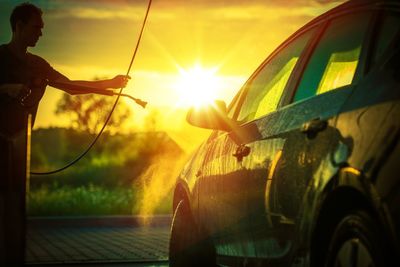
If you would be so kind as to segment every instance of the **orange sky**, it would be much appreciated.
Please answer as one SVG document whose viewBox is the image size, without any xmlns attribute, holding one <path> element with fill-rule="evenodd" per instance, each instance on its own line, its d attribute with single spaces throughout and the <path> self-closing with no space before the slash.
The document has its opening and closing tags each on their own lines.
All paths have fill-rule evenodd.
<svg viewBox="0 0 400 267">
<path fill-rule="evenodd" d="M 159 115 L 158 130 L 167 130 L 184 148 L 191 149 L 210 131 L 197 129 L 184 122 L 184 115 L 190 95 L 196 95 L 195 90 L 199 90 L 205 85 L 197 83 L 193 88 L 186 82 L 188 93 L 182 92 L 183 73 L 188 72 L 195 66 L 201 70 L 212 70 L 213 80 L 206 86 L 212 88 L 212 97 L 229 101 L 248 77 L 273 49 L 297 29 L 313 18 L 344 1 L 276 0 L 255 1 L 223 0 L 154 0 L 138 54 L 131 71 L 132 80 L 124 92 L 132 94 L 149 102 L 148 108 L 144 110 L 132 104 L 133 117 L 131 128 L 142 130 L 141 120 L 149 113 L 157 111 Z M 43 57 L 55 68 L 72 79 L 92 79 L 96 77 L 110 77 L 116 74 L 125 74 L 130 61 L 148 1 L 95 1 L 59 0 L 45 1 L 31 1 L 43 9 L 45 26 L 42 37 L 35 48 L 30 51 Z M 54 115 L 56 103 L 63 93 L 61 92 L 49 87 L 39 108 L 39 113 L 35 127 L 62 126 L 68 125 L 68 118 Z M 13 6 L 21 1 L 0 0 L 0 43 L 8 42 L 11 35 L 8 22 L 9 15 Z"/>
</svg>

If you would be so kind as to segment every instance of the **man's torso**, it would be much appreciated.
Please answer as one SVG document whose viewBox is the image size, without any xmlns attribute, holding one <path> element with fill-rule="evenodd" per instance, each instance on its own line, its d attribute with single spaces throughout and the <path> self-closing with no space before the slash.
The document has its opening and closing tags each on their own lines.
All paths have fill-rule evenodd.
<svg viewBox="0 0 400 267">
<path fill-rule="evenodd" d="M 24 58 L 17 57 L 6 45 L 0 45 L 0 85 L 9 84 L 25 84 L 31 91 L 31 95 L 27 96 L 24 107 L 19 99 L 12 98 L 5 94 L 0 94 L 0 132 L 7 135 L 12 135 L 26 128 L 25 127 L 27 114 L 32 114 L 34 120 L 39 102 L 45 91 L 46 84 L 48 79 L 56 79 L 59 73 L 54 70 L 45 60 L 28 52 Z"/>
</svg>

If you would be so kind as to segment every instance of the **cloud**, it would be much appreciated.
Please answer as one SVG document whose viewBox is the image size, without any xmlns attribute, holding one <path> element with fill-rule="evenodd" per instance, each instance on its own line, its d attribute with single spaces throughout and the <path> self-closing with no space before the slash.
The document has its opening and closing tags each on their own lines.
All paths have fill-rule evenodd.
<svg viewBox="0 0 400 267">
<path fill-rule="evenodd" d="M 178 0 L 154 0 L 150 12 L 151 19 L 159 19 L 163 20 L 174 19 L 183 15 L 189 15 L 204 14 L 226 19 L 250 20 L 267 18 L 271 16 L 292 16 L 296 14 L 312 16 L 320 13 L 320 10 L 326 10 L 337 5 L 344 0 L 333 1 L 331 0 L 297 0 L 293 1 L 281 0 L 271 0 L 267 1 L 261 0 L 246 1 L 242 0 L 194 0 L 190 1 Z M 57 1 L 40 1 L 42 7 L 47 15 L 56 18 L 66 18 L 95 19 L 99 20 L 110 19 L 116 19 L 139 20 L 143 19 L 148 1 L 114 1 L 110 3 L 110 1 L 65 1 L 59 0 Z"/>
<path fill-rule="evenodd" d="M 113 7 L 112 9 L 95 7 L 81 6 L 83 7 L 76 7 L 64 8 L 66 7 L 61 8 L 48 10 L 45 14 L 48 17 L 55 19 L 60 19 L 69 18 L 76 19 L 74 18 L 83 19 L 95 19 L 93 20 L 116 19 L 139 20 L 143 16 L 143 12 L 136 8 L 117 8 Z"/>
</svg>

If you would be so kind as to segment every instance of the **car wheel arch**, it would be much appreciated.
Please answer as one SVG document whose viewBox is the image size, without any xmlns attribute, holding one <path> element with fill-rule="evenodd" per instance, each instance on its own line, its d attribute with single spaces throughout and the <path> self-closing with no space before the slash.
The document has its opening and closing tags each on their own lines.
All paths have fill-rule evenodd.
<svg viewBox="0 0 400 267">
<path fill-rule="evenodd" d="M 383 214 L 379 210 L 380 203 L 374 187 L 370 182 L 370 180 L 365 178 L 361 173 L 350 167 L 345 167 L 340 170 L 337 175 L 330 180 L 326 185 L 320 197 L 314 214 L 316 219 L 311 226 L 311 239 L 308 241 L 312 252 L 310 256 L 310 266 L 321 266 L 324 256 L 324 246 L 321 244 L 327 244 L 332 235 L 335 226 L 345 215 L 353 210 L 361 210 L 365 211 L 377 219 L 378 223 L 381 225 L 386 221 Z"/>
<path fill-rule="evenodd" d="M 179 178 L 176 184 L 173 197 L 173 211 L 175 211 L 180 201 L 185 201 L 190 207 L 190 192 L 189 188 L 185 180 Z"/>
</svg>

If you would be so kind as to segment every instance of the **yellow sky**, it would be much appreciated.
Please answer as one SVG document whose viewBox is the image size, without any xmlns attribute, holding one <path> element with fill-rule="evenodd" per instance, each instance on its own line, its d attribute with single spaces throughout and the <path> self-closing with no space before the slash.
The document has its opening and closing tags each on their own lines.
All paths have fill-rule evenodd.
<svg viewBox="0 0 400 267">
<path fill-rule="evenodd" d="M 299 0 L 292 1 L 278 0 L 253 1 L 225 0 L 154 0 L 138 54 L 131 71 L 132 80 L 124 92 L 132 94 L 149 102 L 148 108 L 144 110 L 132 104 L 132 109 L 134 118 L 132 126 L 136 129 L 142 129 L 141 120 L 151 111 L 157 110 L 160 120 L 157 130 L 166 130 L 184 147 L 191 149 L 210 131 L 197 129 L 184 122 L 184 114 L 187 107 L 182 102 L 182 88 L 178 88 L 182 81 L 182 74 L 196 66 L 201 69 L 212 70 L 217 84 L 213 88 L 213 97 L 229 101 L 248 77 L 267 56 L 271 51 L 297 29 L 318 15 L 342 2 Z M 117 74 L 125 74 L 130 61 L 147 5 L 147 1 L 98 1 L 58 0 L 48 1 L 42 0 L 33 2 L 43 9 L 45 26 L 42 37 L 35 48 L 30 51 L 43 57 L 55 68 L 72 79 L 92 79 L 96 77 L 111 77 Z M 57 101 L 63 93 L 49 87 L 41 103 L 35 127 L 62 126 L 68 125 L 68 117 L 57 117 L 54 113 Z M 8 18 L 13 6 L 21 1 L 1 0 L 0 43 L 7 43 L 10 38 Z"/>
</svg>

